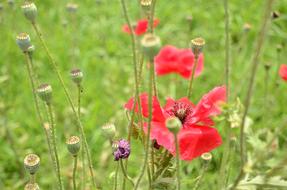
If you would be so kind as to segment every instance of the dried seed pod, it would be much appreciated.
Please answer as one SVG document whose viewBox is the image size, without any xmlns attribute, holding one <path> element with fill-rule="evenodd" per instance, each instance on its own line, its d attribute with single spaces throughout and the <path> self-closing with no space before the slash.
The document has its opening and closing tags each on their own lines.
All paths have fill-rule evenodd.
<svg viewBox="0 0 287 190">
<path fill-rule="evenodd" d="M 212 154 L 209 152 L 205 153 L 204 152 L 201 156 L 201 158 L 205 161 L 211 161 L 212 157 Z"/>
<path fill-rule="evenodd" d="M 26 170 L 32 175 L 34 175 L 37 171 L 40 165 L 40 160 L 39 156 L 38 156 L 35 154 L 29 154 L 25 157 L 24 161 L 24 165 Z"/>
<path fill-rule="evenodd" d="M 80 138 L 77 136 L 71 136 L 66 142 L 68 151 L 74 156 L 76 156 L 78 153 L 80 149 Z"/>
<path fill-rule="evenodd" d="M 25 189 L 23 190 L 40 190 L 40 189 L 37 183 L 29 183 L 25 185 Z"/>
<path fill-rule="evenodd" d="M 205 44 L 205 40 L 202 38 L 196 38 L 192 40 L 191 41 L 191 47 L 193 52 L 195 56 L 196 57 L 200 56 L 199 55 L 202 51 Z"/>
<path fill-rule="evenodd" d="M 37 15 L 37 8 L 35 4 L 31 2 L 27 1 L 21 6 L 21 7 L 26 18 L 33 23 L 35 23 Z"/>
</svg>

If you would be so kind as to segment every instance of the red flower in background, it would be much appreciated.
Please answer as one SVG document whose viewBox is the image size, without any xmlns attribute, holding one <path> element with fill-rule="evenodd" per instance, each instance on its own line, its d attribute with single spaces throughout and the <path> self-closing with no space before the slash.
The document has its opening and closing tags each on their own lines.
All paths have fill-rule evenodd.
<svg viewBox="0 0 287 190">
<path fill-rule="evenodd" d="M 185 97 L 178 100 L 174 100 L 170 98 L 167 99 L 166 105 L 162 109 L 156 97 L 153 97 L 152 108 L 151 139 L 156 140 L 158 144 L 164 147 L 173 154 L 175 154 L 175 149 L 174 136 L 165 125 L 165 120 L 172 116 L 178 117 L 182 123 L 182 127 L 178 133 L 178 137 L 180 153 L 180 158 L 183 160 L 191 160 L 206 152 L 208 152 L 221 145 L 222 141 L 217 129 L 211 127 L 214 123 L 211 117 L 220 114 L 220 111 L 218 107 L 219 102 L 225 101 L 226 90 L 224 86 L 215 88 L 203 97 L 196 106 Z M 144 93 L 140 96 L 141 100 L 142 113 L 144 117 L 148 117 L 148 95 Z M 125 104 L 125 108 L 131 111 L 135 100 L 132 98 Z M 147 126 L 147 122 L 144 125 L 146 132 Z"/>
<path fill-rule="evenodd" d="M 192 50 L 188 49 L 179 49 L 173 46 L 169 45 L 167 45 L 162 48 L 159 53 L 155 58 L 155 70 L 157 75 L 163 75 L 172 73 L 176 73 L 180 74 L 183 78 L 189 79 L 191 76 L 193 67 L 195 63 L 195 59 Z M 196 77 L 201 74 L 201 73 L 203 69 L 203 54 L 200 54 L 199 59 L 199 61 L 197 67 L 195 71 L 195 77 Z"/>
<path fill-rule="evenodd" d="M 135 35 L 139 36 L 147 32 L 148 28 L 148 20 L 146 19 L 140 19 L 142 20 L 138 20 L 136 26 L 134 26 L 134 29 Z M 124 24 L 122 27 L 122 31 L 126 33 L 131 34 L 130 28 L 129 28 L 128 24 Z M 159 23 L 159 19 L 154 19 L 154 21 L 153 26 L 156 27 Z"/>
<path fill-rule="evenodd" d="M 283 80 L 287 81 L 287 65 L 285 64 L 281 64 L 279 71 L 279 74 Z"/>
</svg>

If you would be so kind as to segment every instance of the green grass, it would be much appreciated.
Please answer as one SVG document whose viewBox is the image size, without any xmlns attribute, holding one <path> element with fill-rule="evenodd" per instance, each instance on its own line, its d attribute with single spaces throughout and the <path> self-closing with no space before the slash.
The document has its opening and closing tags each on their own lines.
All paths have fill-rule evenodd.
<svg viewBox="0 0 287 190">
<path fill-rule="evenodd" d="M 76 103 L 76 86 L 70 82 L 69 71 L 75 67 L 81 68 L 84 74 L 83 89 L 83 105 L 84 113 L 82 118 L 92 155 L 98 182 L 102 183 L 105 189 L 111 189 L 113 181 L 109 177 L 116 165 L 110 154 L 110 148 L 108 143 L 101 134 L 100 126 L 108 122 L 114 122 L 118 131 L 118 137 L 126 137 L 128 122 L 122 105 L 133 95 L 133 73 L 131 47 L 129 36 L 121 32 L 121 26 L 125 23 L 119 0 L 101 1 L 78 1 L 79 6 L 74 29 L 69 14 L 65 11 L 65 6 L 68 1 L 42 1 L 35 1 L 38 8 L 38 22 L 50 49 L 58 64 Z M 41 167 L 39 171 L 37 180 L 42 189 L 53 189 L 55 178 L 51 166 L 44 135 L 43 130 L 38 123 L 34 109 L 34 104 L 23 55 L 15 43 L 16 35 L 20 32 L 26 32 L 30 34 L 32 41 L 36 48 L 34 56 L 34 63 L 41 82 L 47 82 L 52 85 L 54 92 L 54 105 L 56 112 L 56 127 L 63 178 L 66 186 L 71 183 L 72 159 L 68 153 L 65 146 L 66 137 L 76 133 L 75 123 L 72 118 L 68 103 L 65 99 L 64 94 L 50 65 L 47 57 L 31 25 L 23 16 L 20 7 L 21 3 L 17 2 L 13 11 L 4 0 L 4 8 L 0 13 L 0 78 L 8 77 L 8 81 L 0 82 L 0 127 L 0 189 L 22 189 L 29 176 L 20 177 L 19 172 L 23 167 L 18 165 L 28 153 L 37 153 L 41 158 Z M 206 38 L 205 59 L 205 68 L 203 74 L 195 80 L 193 101 L 197 102 L 202 95 L 214 87 L 224 83 L 224 18 L 223 1 L 209 1 L 199 0 L 187 1 L 158 1 L 155 16 L 160 19 L 160 24 L 155 31 L 157 35 L 161 37 L 162 45 L 171 44 L 181 48 L 188 47 L 191 39 L 198 36 Z M 271 131 L 281 125 L 286 114 L 286 96 L 287 84 L 280 79 L 278 88 L 274 88 L 274 78 L 277 74 L 277 65 L 286 62 L 287 18 L 286 0 L 276 1 L 274 9 L 281 13 L 280 18 L 272 21 L 266 42 L 261 55 L 249 116 L 254 122 L 252 126 L 253 131 Z M 254 47 L 260 26 L 265 1 L 233 0 L 230 3 L 232 47 L 232 80 L 231 93 L 234 98 L 239 96 L 243 102 L 250 74 L 251 60 L 254 53 Z M 164 97 L 177 95 L 173 98 L 179 98 L 186 95 L 188 82 L 177 77 L 177 85 L 175 94 L 173 82 L 175 74 L 158 78 L 161 102 L 164 103 Z M 214 158 L 201 187 L 206 189 L 215 183 L 218 176 L 220 158 L 223 151 L 222 147 L 213 151 Z M 139 173 L 139 166 L 143 157 L 143 152 L 140 143 L 135 141 L 132 147 L 131 162 L 129 168 L 130 175 L 134 177 Z M 190 173 L 184 177 L 184 189 L 189 189 L 194 178 L 198 176 L 200 168 L 200 158 L 185 164 Z M 286 147 L 286 129 L 278 136 L 279 146 L 274 155 L 275 161 L 283 158 Z M 271 63 L 268 96 L 268 101 L 264 103 L 264 91 L 265 63 Z M 129 13 L 133 20 L 139 19 L 139 8 L 136 1 L 127 1 Z M 239 153 L 236 149 L 231 166 L 231 180 L 235 177 L 239 169 Z M 6 126 L 10 129 L 14 138 L 13 145 L 19 157 L 15 157 L 7 136 Z M 76 57 L 71 57 L 73 43 L 72 39 L 76 39 L 77 53 Z M 244 34 L 242 27 L 246 23 L 250 23 L 252 27 L 249 33 Z M 186 19 L 190 14 L 193 18 L 191 30 Z M 276 46 L 282 44 L 282 52 L 278 58 Z M 231 130 L 239 141 L 239 129 Z M 221 132 L 224 126 L 222 121 L 216 126 Z M 238 45 L 243 39 L 242 51 L 238 52 Z M 252 151 L 254 147 L 250 146 L 248 150 Z M 263 109 L 266 103 L 268 109 Z M 62 25 L 67 22 L 66 28 Z M 226 135 L 222 133 L 223 139 Z M 265 137 L 263 132 L 263 141 Z"/>
</svg>

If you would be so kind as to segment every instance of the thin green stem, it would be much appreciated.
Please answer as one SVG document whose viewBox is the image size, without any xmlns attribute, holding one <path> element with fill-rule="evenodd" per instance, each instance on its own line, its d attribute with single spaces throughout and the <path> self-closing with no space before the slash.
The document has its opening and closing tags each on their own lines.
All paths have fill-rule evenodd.
<svg viewBox="0 0 287 190">
<path fill-rule="evenodd" d="M 53 150 L 54 150 L 55 162 L 57 176 L 58 184 L 58 188 L 61 190 L 62 190 L 62 182 L 60 168 L 58 153 L 56 141 L 55 124 L 54 119 L 54 115 L 52 105 L 49 103 L 47 103 L 49 118 L 50 118 L 51 130 Z"/>
<path fill-rule="evenodd" d="M 137 190 L 138 187 L 144 174 L 146 167 L 148 168 L 150 167 L 147 167 L 148 159 L 150 144 L 150 133 L 151 129 L 152 111 L 152 77 L 154 69 L 154 64 L 151 64 L 149 70 L 149 77 L 148 94 L 148 109 L 149 113 L 148 118 L 148 128 L 146 138 L 146 148 L 144 160 L 143 166 L 142 166 L 140 174 L 138 179 L 136 182 L 136 186 L 135 184 L 134 190 Z M 149 184 L 149 189 L 151 186 L 151 178 L 149 174 L 148 176 Z"/>
<path fill-rule="evenodd" d="M 50 52 L 42 35 L 38 27 L 35 23 L 32 23 L 32 25 L 40 40 L 42 45 L 44 48 L 46 52 L 52 66 L 56 74 L 65 93 L 65 95 L 71 107 L 76 119 L 77 123 L 78 126 L 80 130 L 81 136 L 84 142 L 84 147 L 83 147 L 85 150 L 87 155 L 89 166 L 90 174 L 93 186 L 96 187 L 96 185 L 94 177 L 93 165 L 92 162 L 89 147 L 87 141 L 82 124 L 72 100 L 67 88 L 62 77 L 59 69 L 57 64 L 53 58 Z"/>
<path fill-rule="evenodd" d="M 134 183 L 132 179 L 130 179 L 132 178 L 128 176 L 123 163 L 122 159 L 120 159 L 120 164 L 122 171 L 122 172 L 124 176 L 132 185 L 134 188 Z"/>
<path fill-rule="evenodd" d="M 268 27 L 268 22 L 270 19 L 270 15 L 274 1 L 275 0 L 268 0 L 266 4 L 262 26 L 260 32 L 258 36 L 257 44 L 254 56 L 252 60 L 252 65 L 251 76 L 248 87 L 246 98 L 244 104 L 245 109 L 243 115 L 240 128 L 240 149 L 241 165 L 240 172 L 234 183 L 232 187 L 232 189 L 236 189 L 237 186 L 240 181 L 244 175 L 245 157 L 245 137 L 244 133 L 246 116 L 247 116 L 249 110 L 250 102 L 252 96 L 252 92 L 254 84 L 254 82 L 258 67 L 260 54 L 264 43 Z"/>
<path fill-rule="evenodd" d="M 174 135 L 176 150 L 176 166 L 177 170 L 176 168 L 177 172 L 176 170 L 177 176 L 177 190 L 180 190 L 181 188 L 180 172 L 180 163 L 179 154 L 180 156 L 179 151 L 179 145 L 178 141 L 177 134 Z"/>
<path fill-rule="evenodd" d="M 114 184 L 114 190 L 117 190 L 117 183 L 118 185 L 117 181 L 118 175 L 119 166 L 119 162 L 117 162 L 117 165 L 115 173 Z"/>
<path fill-rule="evenodd" d="M 205 173 L 206 173 L 206 171 L 209 165 L 210 161 L 206 161 L 203 166 L 199 177 L 193 189 L 193 190 L 197 190 L 199 188 Z M 223 188 L 221 189 L 226 189 L 224 188 Z"/>
<path fill-rule="evenodd" d="M 195 64 L 193 65 L 191 79 L 189 81 L 189 86 L 187 94 L 188 99 L 192 98 L 191 97 L 192 91 L 193 82 L 195 74 L 195 71 L 197 67 L 198 63 L 198 57 L 199 56 L 195 55 Z"/>
<path fill-rule="evenodd" d="M 72 160 L 74 160 L 73 173 L 73 190 L 74 190 L 78 189 L 76 187 L 76 177 L 77 163 L 77 155 L 73 157 L 75 158 Z"/>
<path fill-rule="evenodd" d="M 32 174 L 31 176 L 30 174 L 30 178 L 29 183 L 34 184 L 36 182 L 35 175 L 36 174 Z"/>
<path fill-rule="evenodd" d="M 155 166 L 154 168 L 155 164 L 154 152 L 153 143 L 155 141 L 152 141 L 150 153 L 151 153 L 151 176 L 153 176 L 155 171 Z"/>
</svg>

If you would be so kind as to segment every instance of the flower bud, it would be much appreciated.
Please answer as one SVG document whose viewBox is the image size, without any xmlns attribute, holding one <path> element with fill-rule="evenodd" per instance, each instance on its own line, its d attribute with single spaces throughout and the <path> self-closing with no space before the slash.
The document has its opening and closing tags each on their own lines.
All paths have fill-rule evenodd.
<svg viewBox="0 0 287 190">
<path fill-rule="evenodd" d="M 27 52 L 30 47 L 32 46 L 31 44 L 31 40 L 28 34 L 24 33 L 21 33 L 17 35 L 16 38 L 16 42 L 19 47 L 23 52 Z"/>
<path fill-rule="evenodd" d="M 77 11 L 78 7 L 78 5 L 74 3 L 68 3 L 66 6 L 66 10 L 71 13 L 75 13 Z"/>
<path fill-rule="evenodd" d="M 35 4 L 31 2 L 25 2 L 24 5 L 21 6 L 24 14 L 27 19 L 33 23 L 35 23 L 35 22 L 37 15 L 37 8 Z"/>
<path fill-rule="evenodd" d="M 42 84 L 37 88 L 37 92 L 40 98 L 47 103 L 50 103 L 52 99 L 52 87 L 48 84 Z"/>
<path fill-rule="evenodd" d="M 25 185 L 25 189 L 23 190 L 40 190 L 40 189 L 37 183 L 29 183 Z"/>
<path fill-rule="evenodd" d="M 205 161 L 211 161 L 212 157 L 212 154 L 209 152 L 205 152 L 207 153 L 203 153 L 201 156 L 201 158 Z"/>
<path fill-rule="evenodd" d="M 66 142 L 68 151 L 74 156 L 76 156 L 78 153 L 80 149 L 80 138 L 77 136 L 71 136 Z"/>
<path fill-rule="evenodd" d="M 152 34 L 149 33 L 144 35 L 141 41 L 142 50 L 145 55 L 150 58 L 152 58 L 157 55 L 158 52 L 160 48 L 161 44 L 160 38 Z"/>
<path fill-rule="evenodd" d="M 199 55 L 202 51 L 205 44 L 205 40 L 202 38 L 196 38 L 192 40 L 191 41 L 191 47 L 194 54 L 197 59 Z"/>
<path fill-rule="evenodd" d="M 29 154 L 25 157 L 24 161 L 24 165 L 26 170 L 32 175 L 34 175 L 37 171 L 39 167 L 40 163 L 40 158 L 35 154 Z"/>
<path fill-rule="evenodd" d="M 72 79 L 74 83 L 79 84 L 81 83 L 83 78 L 83 74 L 81 70 L 79 69 L 74 69 L 70 72 L 71 78 Z"/>
<path fill-rule="evenodd" d="M 165 122 L 166 126 L 172 133 L 176 135 L 179 131 L 182 126 L 182 124 L 180 120 L 176 117 L 170 117 L 168 118 L 167 118 Z"/>
<path fill-rule="evenodd" d="M 115 125 L 113 124 L 106 124 L 102 126 L 102 131 L 104 136 L 109 139 L 111 140 L 115 137 L 116 131 Z"/>
<path fill-rule="evenodd" d="M 273 11 L 271 14 L 272 19 L 276 19 L 280 17 L 280 12 L 278 11 Z"/>
</svg>

